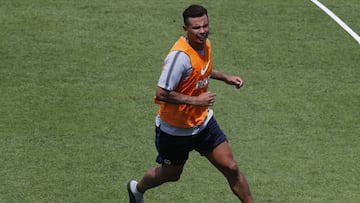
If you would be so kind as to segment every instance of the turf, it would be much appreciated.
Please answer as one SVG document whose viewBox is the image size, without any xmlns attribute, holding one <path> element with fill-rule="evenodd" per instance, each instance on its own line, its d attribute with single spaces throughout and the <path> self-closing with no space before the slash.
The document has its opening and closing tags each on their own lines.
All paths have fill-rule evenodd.
<svg viewBox="0 0 360 203">
<path fill-rule="evenodd" d="M 139 179 L 149 168 L 155 166 L 154 123 L 157 107 L 152 101 L 163 58 L 175 40 L 183 33 L 181 12 L 191 1 L 136 0 L 132 1 L 82 1 L 4 0 L 0 5 L 0 155 L 0 202 L 127 202 L 126 181 L 131 178 Z M 358 173 L 360 148 L 359 133 L 360 92 L 359 45 L 346 32 L 310 1 L 267 1 L 263 0 L 243 1 L 222 0 L 213 2 L 197 1 L 209 9 L 214 62 L 216 68 L 227 73 L 240 74 L 245 81 L 245 87 L 240 91 L 213 80 L 210 90 L 218 94 L 214 107 L 215 115 L 223 130 L 227 134 L 240 168 L 245 173 L 257 202 L 360 202 L 360 177 Z M 205 160 L 194 152 L 190 157 L 180 181 L 175 184 L 167 184 L 147 193 L 145 197 L 147 203 L 156 202 L 236 202 L 223 177 Z M 341 1 L 323 0 L 324 4 L 334 12 L 356 32 L 360 34 L 359 15 L 360 6 L 356 0 Z"/>
</svg>

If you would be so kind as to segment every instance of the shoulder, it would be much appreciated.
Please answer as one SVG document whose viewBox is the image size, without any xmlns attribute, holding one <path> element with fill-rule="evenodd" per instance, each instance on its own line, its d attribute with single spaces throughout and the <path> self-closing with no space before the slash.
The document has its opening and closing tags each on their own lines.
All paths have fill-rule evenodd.
<svg viewBox="0 0 360 203">
<path fill-rule="evenodd" d="M 182 51 L 178 50 L 173 50 L 175 51 L 170 51 L 168 55 L 167 54 L 167 58 L 175 58 L 175 57 L 183 59 L 189 59 L 189 58 L 188 54 Z"/>
<path fill-rule="evenodd" d="M 207 49 L 211 49 L 211 43 L 209 39 L 207 39 L 205 45 Z"/>
<path fill-rule="evenodd" d="M 171 51 L 166 57 L 164 62 L 166 63 L 164 64 L 173 63 L 179 63 L 186 64 L 190 63 L 190 58 L 185 52 L 176 50 L 175 51 Z"/>
<path fill-rule="evenodd" d="M 211 45 L 211 43 L 209 39 L 210 38 L 207 38 L 206 43 L 209 45 Z"/>
</svg>

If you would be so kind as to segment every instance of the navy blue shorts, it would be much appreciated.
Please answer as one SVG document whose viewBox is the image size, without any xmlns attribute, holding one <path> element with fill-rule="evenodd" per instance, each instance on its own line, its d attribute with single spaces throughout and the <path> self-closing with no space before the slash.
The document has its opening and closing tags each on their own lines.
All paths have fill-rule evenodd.
<svg viewBox="0 0 360 203">
<path fill-rule="evenodd" d="M 160 164 L 177 165 L 181 165 L 185 164 L 189 156 L 189 151 L 195 150 L 200 153 L 201 157 L 212 151 L 215 147 L 224 142 L 227 141 L 226 135 L 222 131 L 213 116 L 208 123 L 205 129 L 199 133 L 195 135 L 189 136 L 173 136 L 161 131 L 159 127 L 156 127 L 156 133 L 155 142 L 158 153 L 156 161 Z"/>
</svg>

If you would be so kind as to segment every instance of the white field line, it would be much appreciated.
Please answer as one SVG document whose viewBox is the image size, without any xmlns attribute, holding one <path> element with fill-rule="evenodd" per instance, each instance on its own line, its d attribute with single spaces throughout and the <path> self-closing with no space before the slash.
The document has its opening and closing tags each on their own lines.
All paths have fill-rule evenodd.
<svg viewBox="0 0 360 203">
<path fill-rule="evenodd" d="M 321 9 L 328 15 L 337 23 L 346 31 L 360 44 L 360 38 L 358 34 L 356 33 L 349 27 L 337 16 L 330 10 L 317 0 L 310 0 L 315 4 Z"/>
</svg>

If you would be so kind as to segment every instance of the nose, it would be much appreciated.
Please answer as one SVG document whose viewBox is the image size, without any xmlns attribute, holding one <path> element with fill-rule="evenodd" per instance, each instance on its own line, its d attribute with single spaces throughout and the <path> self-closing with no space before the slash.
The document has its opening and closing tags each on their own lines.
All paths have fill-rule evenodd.
<svg viewBox="0 0 360 203">
<path fill-rule="evenodd" d="M 207 27 L 203 26 L 201 26 L 199 30 L 199 33 L 202 34 L 206 33 L 207 31 Z"/>
</svg>

